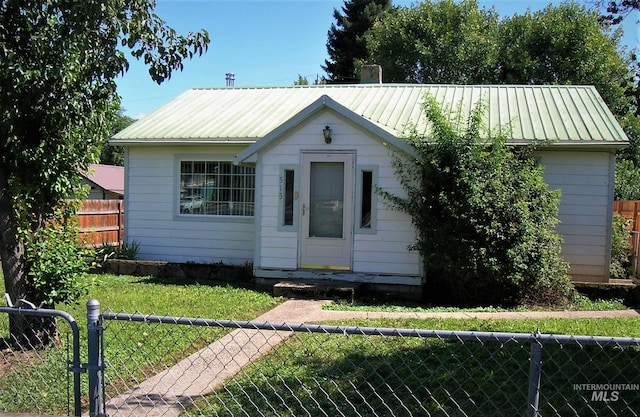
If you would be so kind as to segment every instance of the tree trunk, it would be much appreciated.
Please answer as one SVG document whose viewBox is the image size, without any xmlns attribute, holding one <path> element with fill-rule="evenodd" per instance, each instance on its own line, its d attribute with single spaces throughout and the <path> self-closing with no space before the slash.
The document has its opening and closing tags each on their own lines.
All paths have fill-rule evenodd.
<svg viewBox="0 0 640 417">
<path fill-rule="evenodd" d="M 18 238 L 18 227 L 11 204 L 11 195 L 9 190 L 8 179 L 3 168 L 0 166 L 0 260 L 3 268 L 5 290 L 14 304 L 20 299 L 26 300 L 38 305 L 39 301 L 36 297 L 33 286 L 28 279 L 28 265 L 24 242 Z M 9 314 L 10 323 L 10 342 L 16 348 L 23 350 L 39 349 L 48 345 L 57 338 L 57 324 L 55 318 L 19 315 Z"/>
</svg>

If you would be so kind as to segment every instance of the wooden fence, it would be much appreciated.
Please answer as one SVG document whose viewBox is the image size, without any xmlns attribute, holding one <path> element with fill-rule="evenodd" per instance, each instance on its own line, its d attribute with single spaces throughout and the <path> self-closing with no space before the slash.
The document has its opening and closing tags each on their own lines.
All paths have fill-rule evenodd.
<svg viewBox="0 0 640 417">
<path fill-rule="evenodd" d="M 78 218 L 80 229 L 82 239 L 88 243 L 97 247 L 105 245 L 121 245 L 124 237 L 124 205 L 123 200 L 85 200 L 78 213 Z"/>
<path fill-rule="evenodd" d="M 621 200 L 614 201 L 613 211 L 618 214 L 632 221 L 631 226 L 631 230 L 634 232 L 640 232 L 640 201 L 636 200 L 631 201 Z"/>
</svg>

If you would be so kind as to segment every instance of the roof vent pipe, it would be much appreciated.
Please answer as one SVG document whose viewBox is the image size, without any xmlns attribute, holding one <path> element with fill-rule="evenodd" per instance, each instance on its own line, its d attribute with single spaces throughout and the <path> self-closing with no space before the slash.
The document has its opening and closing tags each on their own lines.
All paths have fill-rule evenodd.
<svg viewBox="0 0 640 417">
<path fill-rule="evenodd" d="M 235 73 L 226 73 L 226 86 L 234 86 L 235 77 Z"/>
</svg>

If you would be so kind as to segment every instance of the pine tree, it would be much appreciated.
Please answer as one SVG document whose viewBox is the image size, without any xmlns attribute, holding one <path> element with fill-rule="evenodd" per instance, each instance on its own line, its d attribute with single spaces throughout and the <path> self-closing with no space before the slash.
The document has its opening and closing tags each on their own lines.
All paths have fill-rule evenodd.
<svg viewBox="0 0 640 417">
<path fill-rule="evenodd" d="M 328 83 L 354 83 L 358 79 L 355 62 L 359 60 L 364 60 L 367 56 L 364 34 L 370 29 L 378 16 L 384 12 L 391 10 L 391 0 L 345 0 L 341 12 L 334 8 L 334 18 L 336 22 L 332 24 L 328 34 L 327 50 L 330 57 L 322 68 L 328 74 Z"/>
</svg>

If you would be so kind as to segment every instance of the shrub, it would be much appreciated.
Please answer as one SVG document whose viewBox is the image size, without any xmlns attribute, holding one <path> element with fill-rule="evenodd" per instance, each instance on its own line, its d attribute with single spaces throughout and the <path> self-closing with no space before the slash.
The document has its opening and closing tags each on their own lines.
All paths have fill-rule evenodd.
<svg viewBox="0 0 640 417">
<path fill-rule="evenodd" d="M 27 247 L 27 259 L 30 264 L 29 277 L 32 280 L 36 299 L 47 307 L 53 308 L 56 303 L 71 302 L 78 300 L 89 289 L 83 278 L 89 270 L 95 252 L 90 246 L 79 240 L 79 228 L 76 215 L 78 206 L 72 202 L 68 202 L 62 206 L 56 209 L 54 217 L 46 226 L 39 229 L 33 234 L 30 243 Z"/>
<path fill-rule="evenodd" d="M 614 214 L 612 224 L 611 260 L 610 265 L 610 277 L 621 279 L 628 278 L 633 272 L 633 252 L 630 245 L 631 232 L 630 227 L 631 220 L 625 218 L 618 214 Z"/>
<path fill-rule="evenodd" d="M 130 243 L 125 242 L 119 245 L 103 244 L 100 248 L 96 248 L 96 253 L 101 263 L 108 259 L 112 259 L 135 260 L 137 256 L 140 246 L 141 245 L 135 240 Z"/>
<path fill-rule="evenodd" d="M 394 158 L 394 168 L 408 197 L 404 198 L 380 191 L 391 205 L 411 215 L 418 237 L 412 248 L 419 251 L 424 260 L 427 277 L 426 294 L 430 302 L 464 305 L 512 305 L 526 303 L 564 303 L 574 295 L 567 271 L 569 266 L 560 258 L 561 239 L 556 230 L 559 192 L 549 190 L 542 177 L 542 168 L 533 156 L 534 146 L 508 147 L 504 134 L 486 129 L 482 123 L 484 105 L 478 105 L 466 121 L 458 114 L 446 116 L 433 97 L 428 97 L 425 104 L 430 130 L 428 141 L 415 131 L 408 139 L 416 151 L 416 159 L 397 154 Z"/>
<path fill-rule="evenodd" d="M 616 200 L 636 200 L 640 199 L 640 169 L 632 160 L 618 159 L 616 163 L 614 186 L 614 195 Z"/>
</svg>

